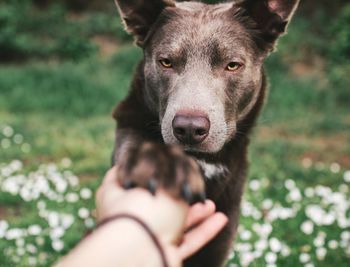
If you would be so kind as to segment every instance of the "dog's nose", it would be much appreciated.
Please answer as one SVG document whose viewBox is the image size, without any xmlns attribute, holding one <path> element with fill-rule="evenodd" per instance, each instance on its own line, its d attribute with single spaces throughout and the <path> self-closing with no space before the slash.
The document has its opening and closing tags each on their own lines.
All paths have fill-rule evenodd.
<svg viewBox="0 0 350 267">
<path fill-rule="evenodd" d="M 186 144 L 191 145 L 202 143 L 207 137 L 209 133 L 210 127 L 210 122 L 207 116 L 182 115 L 176 115 L 172 123 L 173 131 L 174 135 L 182 144 Z"/>
</svg>

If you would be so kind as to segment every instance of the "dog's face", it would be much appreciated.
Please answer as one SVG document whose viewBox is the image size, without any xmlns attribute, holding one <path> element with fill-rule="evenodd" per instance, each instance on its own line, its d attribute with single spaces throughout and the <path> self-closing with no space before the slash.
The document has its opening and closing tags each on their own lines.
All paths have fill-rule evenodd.
<svg viewBox="0 0 350 267">
<path fill-rule="evenodd" d="M 278 37 L 283 34 L 299 0 L 250 0 L 214 5 L 208 5 L 196 2 L 185 2 L 177 3 L 166 0 L 116 0 L 117 4 L 126 24 L 128 30 L 134 34 L 136 41 L 144 50 L 145 97 L 149 107 L 159 115 L 163 139 L 168 144 L 181 144 L 189 151 L 212 153 L 220 151 L 224 144 L 233 138 L 237 132 L 237 123 L 245 117 L 253 107 L 259 95 L 262 81 L 262 65 L 265 58 L 272 50 Z"/>
</svg>

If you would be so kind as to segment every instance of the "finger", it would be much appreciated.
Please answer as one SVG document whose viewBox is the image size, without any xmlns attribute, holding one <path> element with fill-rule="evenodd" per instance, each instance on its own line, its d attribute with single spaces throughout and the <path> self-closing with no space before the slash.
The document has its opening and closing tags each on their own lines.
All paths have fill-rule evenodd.
<svg viewBox="0 0 350 267">
<path fill-rule="evenodd" d="M 216 213 L 211 216 L 201 224 L 197 227 L 193 229 L 189 232 L 184 235 L 183 243 L 179 247 L 179 252 L 180 258 L 184 260 L 191 256 L 203 247 L 219 233 L 227 223 L 228 221 L 227 217 L 221 213 Z"/>
<path fill-rule="evenodd" d="M 186 221 L 185 226 L 186 229 L 191 227 L 199 223 L 208 217 L 215 213 L 215 209 L 216 209 L 214 202 L 210 200 L 206 200 L 204 204 L 200 203 L 198 203 L 192 206 L 189 211 Z"/>
<path fill-rule="evenodd" d="M 115 166 L 109 170 L 106 174 L 102 184 L 105 185 L 112 184 L 112 183 L 114 184 L 117 178 L 117 167 Z"/>
<path fill-rule="evenodd" d="M 97 190 L 96 195 L 96 199 L 98 200 L 102 198 L 106 193 L 106 191 L 111 190 L 115 191 L 114 193 L 118 191 L 118 192 L 123 190 L 122 189 L 119 185 L 119 184 L 115 182 L 117 178 L 117 171 L 116 167 L 113 167 L 107 172 L 103 181 L 101 185 Z"/>
</svg>

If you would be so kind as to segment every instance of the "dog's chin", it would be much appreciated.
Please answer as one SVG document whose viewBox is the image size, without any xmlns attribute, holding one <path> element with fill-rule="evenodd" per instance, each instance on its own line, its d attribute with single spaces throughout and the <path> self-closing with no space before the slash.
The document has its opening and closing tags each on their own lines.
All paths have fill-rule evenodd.
<svg viewBox="0 0 350 267">
<path fill-rule="evenodd" d="M 221 142 L 218 142 L 214 144 L 208 143 L 210 142 L 205 142 L 201 144 L 195 145 L 191 145 L 183 144 L 178 141 L 173 139 L 169 140 L 166 140 L 166 138 L 164 138 L 165 143 L 169 145 L 178 145 L 182 147 L 183 147 L 184 151 L 188 152 L 189 153 L 197 153 L 214 154 L 220 152 L 224 145 L 224 141 L 221 145 Z"/>
</svg>

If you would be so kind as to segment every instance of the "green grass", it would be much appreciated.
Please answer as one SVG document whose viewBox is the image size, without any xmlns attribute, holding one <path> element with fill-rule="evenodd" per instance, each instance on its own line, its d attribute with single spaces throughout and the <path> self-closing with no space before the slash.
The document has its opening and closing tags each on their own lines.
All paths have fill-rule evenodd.
<svg viewBox="0 0 350 267">
<path fill-rule="evenodd" d="M 94 204 L 92 196 L 86 199 L 80 196 L 76 202 L 68 200 L 71 193 L 80 194 L 82 188 L 86 187 L 95 190 L 109 165 L 114 142 L 114 122 L 111 116 L 113 107 L 126 95 L 136 63 L 141 57 L 140 50 L 124 43 L 111 57 L 101 57 L 94 53 L 77 61 L 73 58 L 56 59 L 49 57 L 44 60 L 35 57 L 24 63 L 2 64 L 0 70 L 0 237 L 2 220 L 6 220 L 12 229 L 26 229 L 31 225 L 38 225 L 44 230 L 36 236 L 26 236 L 16 239 L 0 238 L 0 266 L 49 266 L 59 257 L 69 251 L 80 239 L 85 230 L 91 227 L 91 213 L 88 217 L 78 215 L 81 208 L 93 209 Z M 316 226 L 311 236 L 300 232 L 300 226 L 307 218 L 304 211 L 309 204 L 318 204 L 327 210 L 339 207 L 333 203 L 326 204 L 323 196 L 307 196 L 304 189 L 313 188 L 315 192 L 318 184 L 348 196 L 348 186 L 343 177 L 350 166 L 350 112 L 343 100 L 350 99 L 348 77 L 344 74 L 349 65 L 342 63 L 328 72 L 328 67 L 333 67 L 326 57 L 321 60 L 327 67 L 323 68 L 306 60 L 306 56 L 313 58 L 319 55 L 305 53 L 298 41 L 304 37 L 307 44 L 323 46 L 325 41 L 312 36 L 305 36 L 309 26 L 303 19 L 295 20 L 288 36 L 283 38 L 278 53 L 272 55 L 266 65 L 271 86 L 269 99 L 252 138 L 249 155 L 251 164 L 249 178 L 255 182 L 249 183 L 245 200 L 258 210 L 268 213 L 279 205 L 290 208 L 301 206 L 296 215 L 286 220 L 267 221 L 266 217 L 250 214 L 242 215 L 240 233 L 249 230 L 253 236 L 247 240 L 240 234 L 236 242 L 240 244 L 253 244 L 260 237 L 254 229 L 254 223 L 263 224 L 269 223 L 274 227 L 271 236 L 286 243 L 290 249 L 290 257 L 278 256 L 277 266 L 303 266 L 298 256 L 302 253 L 309 253 L 315 266 L 347 266 L 350 251 L 340 246 L 334 249 L 328 247 L 327 242 L 334 240 L 340 241 L 341 232 L 350 230 L 338 227 L 336 223 L 326 226 Z M 37 199 L 24 201 L 21 192 L 12 194 L 3 188 L 5 181 L 24 174 L 26 181 L 35 181 L 41 174 L 49 180 L 52 171 L 47 171 L 51 163 L 57 166 L 56 175 L 59 179 L 58 184 L 68 183 L 67 190 L 58 194 L 65 199 L 61 202 L 44 195 Z M 59 238 L 65 244 L 62 249 L 55 249 L 49 231 L 58 227 L 50 225 L 47 215 L 48 211 L 72 215 L 75 222 L 66 229 L 64 236 Z M 325 232 L 328 254 L 324 260 L 317 259 L 313 241 L 320 231 Z M 243 266 L 244 250 L 237 249 L 231 263 Z M 286 196 L 297 188 L 301 191 L 302 199 L 298 201 L 290 201 Z M 5 174 L 14 159 L 23 163 L 23 168 L 15 168 L 10 175 Z M 70 171 L 80 178 L 80 185 L 70 184 L 66 171 Z M 248 266 L 266 266 L 264 255 Z M 285 183 L 289 178 L 297 183 L 294 189 L 287 189 Z M 262 205 L 266 199 L 271 199 L 273 206 L 265 209 Z M 89 31 L 104 32 L 106 22 L 101 22 L 101 28 Z M 25 247 L 31 243 L 39 250 L 35 252 Z M 56 192 L 56 182 L 50 180 L 50 187 Z M 300 74 L 298 64 L 308 68 Z M 350 212 L 347 208 L 346 219 L 350 220 Z M 258 190 L 253 186 L 259 180 Z M 21 239 L 25 244 L 23 253 Z M 46 203 L 46 208 L 42 208 L 42 203 Z M 40 210 L 44 215 L 38 217 Z M 291 51 L 297 51 L 291 57 Z M 318 51 L 325 51 L 321 46 Z"/>
</svg>

